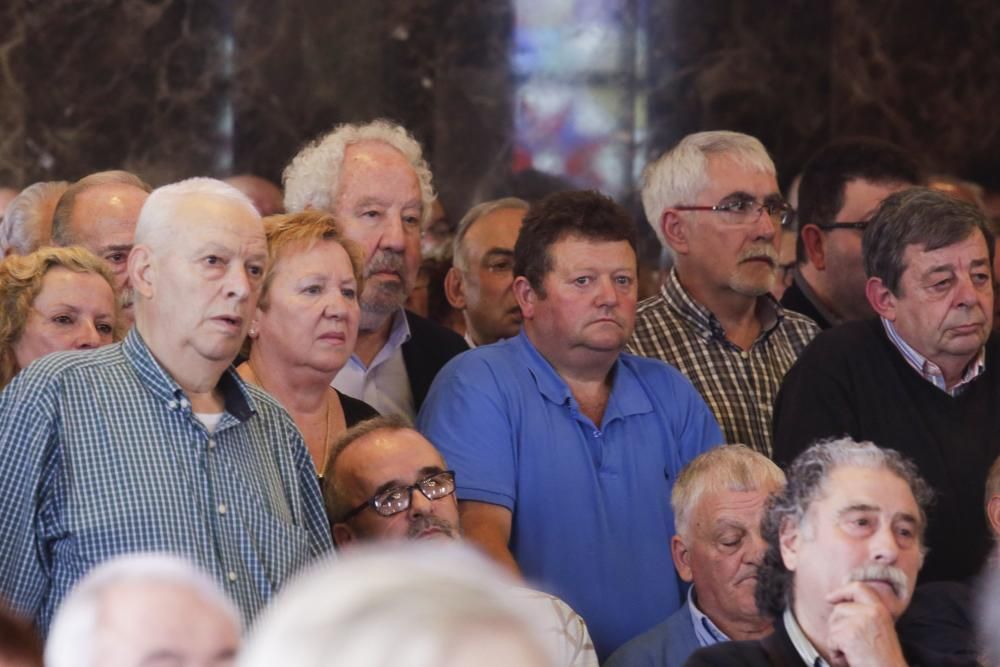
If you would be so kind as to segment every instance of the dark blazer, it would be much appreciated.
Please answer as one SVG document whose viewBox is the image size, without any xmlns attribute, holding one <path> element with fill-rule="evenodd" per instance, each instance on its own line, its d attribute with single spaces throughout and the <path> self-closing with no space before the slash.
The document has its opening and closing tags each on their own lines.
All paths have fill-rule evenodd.
<svg viewBox="0 0 1000 667">
<path fill-rule="evenodd" d="M 831 323 L 827 321 L 816 307 L 806 296 L 799 287 L 797 283 L 793 282 L 793 284 L 786 289 L 779 303 L 785 309 L 793 311 L 811 318 L 823 330 L 831 328 Z M 801 276 L 797 279 L 802 280 Z"/>
<path fill-rule="evenodd" d="M 695 631 L 689 605 L 686 601 L 681 607 L 663 622 L 631 640 L 615 651 L 603 667 L 681 667 L 692 653 L 700 647 Z"/>
<path fill-rule="evenodd" d="M 410 339 L 401 345 L 401 349 L 411 389 L 415 413 L 419 411 L 434 378 L 438 372 L 450 359 L 467 350 L 468 346 L 462 336 L 425 318 L 406 310 L 405 312 L 411 335 Z"/>
</svg>

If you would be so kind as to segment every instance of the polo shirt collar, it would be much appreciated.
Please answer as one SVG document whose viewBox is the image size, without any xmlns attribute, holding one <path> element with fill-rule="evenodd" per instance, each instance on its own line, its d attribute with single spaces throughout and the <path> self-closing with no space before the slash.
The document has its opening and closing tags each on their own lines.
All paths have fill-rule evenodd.
<svg viewBox="0 0 1000 667">
<path fill-rule="evenodd" d="M 653 408 L 645 389 L 633 369 L 624 363 L 620 353 L 611 371 L 613 380 L 603 423 L 608 423 L 616 418 L 652 412 Z M 522 327 L 518 335 L 510 342 L 519 347 L 528 370 L 532 376 L 540 393 L 549 401 L 560 406 L 576 402 L 567 384 L 533 344 Z"/>
<path fill-rule="evenodd" d="M 127 334 L 122 344 L 122 354 L 135 371 L 146 390 L 164 402 L 169 410 L 190 409 L 190 403 L 184 391 L 162 366 L 156 360 L 138 331 L 134 325 Z M 225 371 L 221 377 L 217 386 L 223 398 L 225 411 L 240 421 L 245 421 L 256 413 L 254 402 L 245 385 L 231 365 Z"/>
</svg>

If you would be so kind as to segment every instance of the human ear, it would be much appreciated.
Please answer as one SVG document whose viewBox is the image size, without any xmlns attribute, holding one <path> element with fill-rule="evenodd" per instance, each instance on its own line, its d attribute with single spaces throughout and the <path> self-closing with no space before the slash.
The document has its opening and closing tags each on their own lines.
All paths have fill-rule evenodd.
<svg viewBox="0 0 1000 667">
<path fill-rule="evenodd" d="M 683 255 L 689 253 L 689 229 L 687 221 L 680 216 L 676 210 L 667 208 L 661 216 L 660 227 L 665 242 L 675 253 Z"/>
<path fill-rule="evenodd" d="M 866 296 L 873 310 L 879 315 L 890 321 L 894 321 L 897 300 L 895 295 L 886 287 L 881 278 L 875 277 L 870 277 L 866 283 L 865 290 Z"/>
<path fill-rule="evenodd" d="M 459 269 L 454 266 L 450 268 L 445 277 L 444 284 L 446 298 L 451 306 L 457 310 L 463 310 L 467 307 L 466 298 L 464 292 L 464 281 Z"/>
<path fill-rule="evenodd" d="M 519 306 L 525 319 L 532 319 L 534 315 L 534 306 L 538 299 L 538 295 L 525 276 L 519 276 L 514 279 L 512 286 L 512 290 Z"/>
<path fill-rule="evenodd" d="M 127 267 L 130 286 L 145 299 L 152 298 L 154 292 L 155 264 L 151 250 L 146 245 L 136 245 L 128 256 Z"/>
<path fill-rule="evenodd" d="M 671 553 L 675 567 L 681 579 L 686 582 L 690 582 L 694 579 L 690 563 L 691 557 L 690 551 L 680 536 L 674 535 L 671 540 Z"/>
<path fill-rule="evenodd" d="M 825 270 L 825 250 L 824 243 L 825 239 L 822 231 L 815 225 L 809 224 L 802 227 L 799 233 L 807 256 L 810 263 L 819 270 Z"/>
</svg>

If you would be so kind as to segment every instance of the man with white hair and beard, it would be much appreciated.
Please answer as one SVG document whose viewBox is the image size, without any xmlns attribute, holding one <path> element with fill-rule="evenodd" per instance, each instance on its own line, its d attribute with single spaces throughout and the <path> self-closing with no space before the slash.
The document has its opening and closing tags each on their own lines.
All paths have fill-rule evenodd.
<svg viewBox="0 0 1000 667">
<path fill-rule="evenodd" d="M 455 494 L 455 473 L 449 470 L 440 452 L 403 417 L 393 415 L 373 418 L 354 426 L 342 435 L 334 446 L 324 474 L 324 500 L 330 520 L 335 543 L 340 548 L 402 540 L 461 539 L 460 517 Z M 526 611 L 548 638 L 561 666 L 596 667 L 599 662 L 584 620 L 563 601 L 548 594 L 521 587 L 511 587 L 510 599 Z"/>
<path fill-rule="evenodd" d="M 423 158 L 420 144 L 399 125 L 380 120 L 361 125 L 343 124 L 301 150 L 284 171 L 285 208 L 290 213 L 312 208 L 335 214 L 345 236 L 360 244 L 366 251 L 365 282 L 360 298 L 362 312 L 355 352 L 333 382 L 335 388 L 376 408 L 381 414 L 401 414 L 413 419 L 438 371 L 449 359 L 468 348 L 459 335 L 402 308 L 415 283 L 421 259 L 420 241 L 422 220 L 430 218 L 434 196 L 429 167 Z"/>
<path fill-rule="evenodd" d="M 658 238 L 672 253 L 675 263 L 659 294 L 638 305 L 635 331 L 628 347 L 631 353 L 662 359 L 684 372 L 702 395 L 722 427 L 726 442 L 741 442 L 768 456 L 771 450 L 772 403 L 787 370 L 819 329 L 809 318 L 782 309 L 769 292 L 776 279 L 780 231 L 788 222 L 792 211 L 779 192 L 774 164 L 761 143 L 749 135 L 717 130 L 689 135 L 645 169 L 642 197 L 646 215 Z"/>
<path fill-rule="evenodd" d="M 698 650 L 688 662 L 688 666 L 725 665 L 807 665 L 811 667 L 875 665 L 886 667 L 950 664 L 976 664 L 929 658 L 916 648 L 900 642 L 894 624 L 907 607 L 924 555 L 925 511 L 933 494 L 912 463 L 896 451 L 844 438 L 817 443 L 801 454 L 787 471 L 787 486 L 770 503 L 761 528 L 768 548 L 758 576 L 756 597 L 759 610 L 775 618 L 775 632 L 763 640 L 722 643 Z"/>
</svg>

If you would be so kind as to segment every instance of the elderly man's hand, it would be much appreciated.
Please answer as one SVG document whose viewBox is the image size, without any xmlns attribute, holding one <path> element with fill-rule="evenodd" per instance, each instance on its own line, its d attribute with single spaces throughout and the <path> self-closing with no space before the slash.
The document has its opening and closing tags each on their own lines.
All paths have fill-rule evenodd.
<svg viewBox="0 0 1000 667">
<path fill-rule="evenodd" d="M 894 620 L 878 595 L 866 583 L 852 582 L 834 591 L 827 596 L 827 602 L 834 605 L 828 620 L 828 647 L 833 658 L 833 666 L 847 665 L 854 667 L 870 666 L 877 667 L 907 667 L 895 628 Z"/>
</svg>

